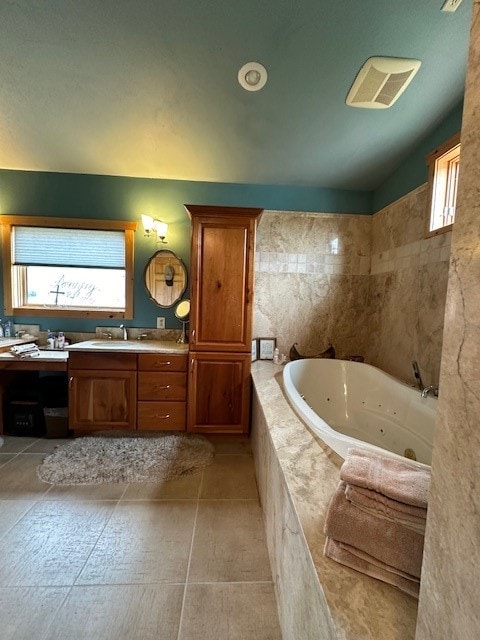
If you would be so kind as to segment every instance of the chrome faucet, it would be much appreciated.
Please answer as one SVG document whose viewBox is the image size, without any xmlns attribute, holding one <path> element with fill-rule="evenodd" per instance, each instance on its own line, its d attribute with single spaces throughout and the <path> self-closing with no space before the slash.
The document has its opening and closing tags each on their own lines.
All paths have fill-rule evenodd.
<svg viewBox="0 0 480 640">
<path fill-rule="evenodd" d="M 421 398 L 426 398 L 429 394 L 431 391 L 435 397 L 438 397 L 439 391 L 439 387 L 437 386 L 431 385 L 422 389 L 421 394 Z"/>
<path fill-rule="evenodd" d="M 127 329 L 122 323 L 119 328 L 123 330 L 123 340 L 126 341 L 128 340 L 128 336 Z"/>
</svg>

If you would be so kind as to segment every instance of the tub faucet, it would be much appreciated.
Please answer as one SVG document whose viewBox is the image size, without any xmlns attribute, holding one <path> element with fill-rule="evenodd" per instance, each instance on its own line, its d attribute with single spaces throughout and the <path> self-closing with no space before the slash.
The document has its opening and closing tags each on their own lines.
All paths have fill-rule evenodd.
<svg viewBox="0 0 480 640">
<path fill-rule="evenodd" d="M 418 386 L 419 390 L 423 392 L 424 388 L 425 388 L 422 380 L 419 368 L 417 361 L 413 361 L 412 364 L 413 371 L 417 386 Z"/>
<path fill-rule="evenodd" d="M 421 398 L 426 398 L 429 394 L 431 391 L 435 397 L 438 397 L 439 391 L 439 387 L 437 386 L 431 385 L 422 389 L 421 394 Z"/>
<path fill-rule="evenodd" d="M 122 323 L 119 328 L 123 330 L 123 340 L 126 341 L 128 340 L 128 336 L 127 329 Z"/>
</svg>

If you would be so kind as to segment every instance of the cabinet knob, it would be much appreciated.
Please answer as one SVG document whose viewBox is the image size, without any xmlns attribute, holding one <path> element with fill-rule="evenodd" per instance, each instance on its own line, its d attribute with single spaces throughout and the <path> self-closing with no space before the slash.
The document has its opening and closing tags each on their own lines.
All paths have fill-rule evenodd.
<svg viewBox="0 0 480 640">
<path fill-rule="evenodd" d="M 171 364 L 171 362 L 169 361 L 156 361 L 154 365 L 155 366 L 170 366 Z"/>
<path fill-rule="evenodd" d="M 156 414 L 153 416 L 157 419 L 166 419 L 170 418 L 170 414 L 161 415 L 157 414 Z"/>
<path fill-rule="evenodd" d="M 159 389 L 169 389 L 171 385 L 155 385 L 154 388 Z"/>
</svg>

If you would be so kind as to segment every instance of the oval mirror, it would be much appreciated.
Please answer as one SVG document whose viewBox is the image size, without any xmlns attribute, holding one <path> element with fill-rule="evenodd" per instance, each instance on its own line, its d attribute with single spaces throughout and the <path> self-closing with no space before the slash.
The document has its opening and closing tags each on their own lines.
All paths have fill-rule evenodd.
<svg viewBox="0 0 480 640">
<path fill-rule="evenodd" d="M 145 285 L 151 299 L 159 306 L 165 308 L 172 307 L 182 296 L 186 289 L 187 283 L 187 271 L 181 259 L 176 256 L 176 254 L 168 250 L 159 250 L 151 257 L 146 266 L 144 279 Z"/>
</svg>

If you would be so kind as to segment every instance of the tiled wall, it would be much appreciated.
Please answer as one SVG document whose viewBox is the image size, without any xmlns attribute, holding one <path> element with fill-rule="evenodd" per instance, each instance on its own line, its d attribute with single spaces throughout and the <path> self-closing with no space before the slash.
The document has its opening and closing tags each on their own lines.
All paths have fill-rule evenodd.
<svg viewBox="0 0 480 640">
<path fill-rule="evenodd" d="M 367 334 L 368 306 L 368 275 L 370 262 L 371 220 L 370 216 L 318 214 L 264 211 L 259 225 L 257 237 L 254 330 L 255 337 L 277 337 L 280 351 L 287 353 L 293 343 L 297 342 L 299 351 L 311 355 L 320 353 L 331 339 L 340 356 L 364 352 Z"/>
<path fill-rule="evenodd" d="M 367 361 L 401 379 L 412 381 L 411 361 L 418 360 L 425 384 L 438 382 L 450 247 L 450 232 L 424 240 L 424 217 L 426 205 L 426 186 L 422 186 L 373 216 L 317 214 L 265 211 L 261 219 L 257 237 L 254 337 L 277 337 L 279 349 L 287 354 L 291 345 L 297 341 L 300 353 L 314 355 L 322 351 L 330 340 L 334 344 L 338 356 L 363 355 Z"/>
<path fill-rule="evenodd" d="M 424 384 L 438 383 L 442 344 L 443 324 L 450 252 L 451 231 L 425 240 L 424 233 L 427 189 L 425 184 L 374 215 L 372 221 L 372 253 L 371 260 L 369 338 L 366 354 L 368 361 L 400 379 L 412 381 L 412 360 L 418 360 Z"/>
</svg>

